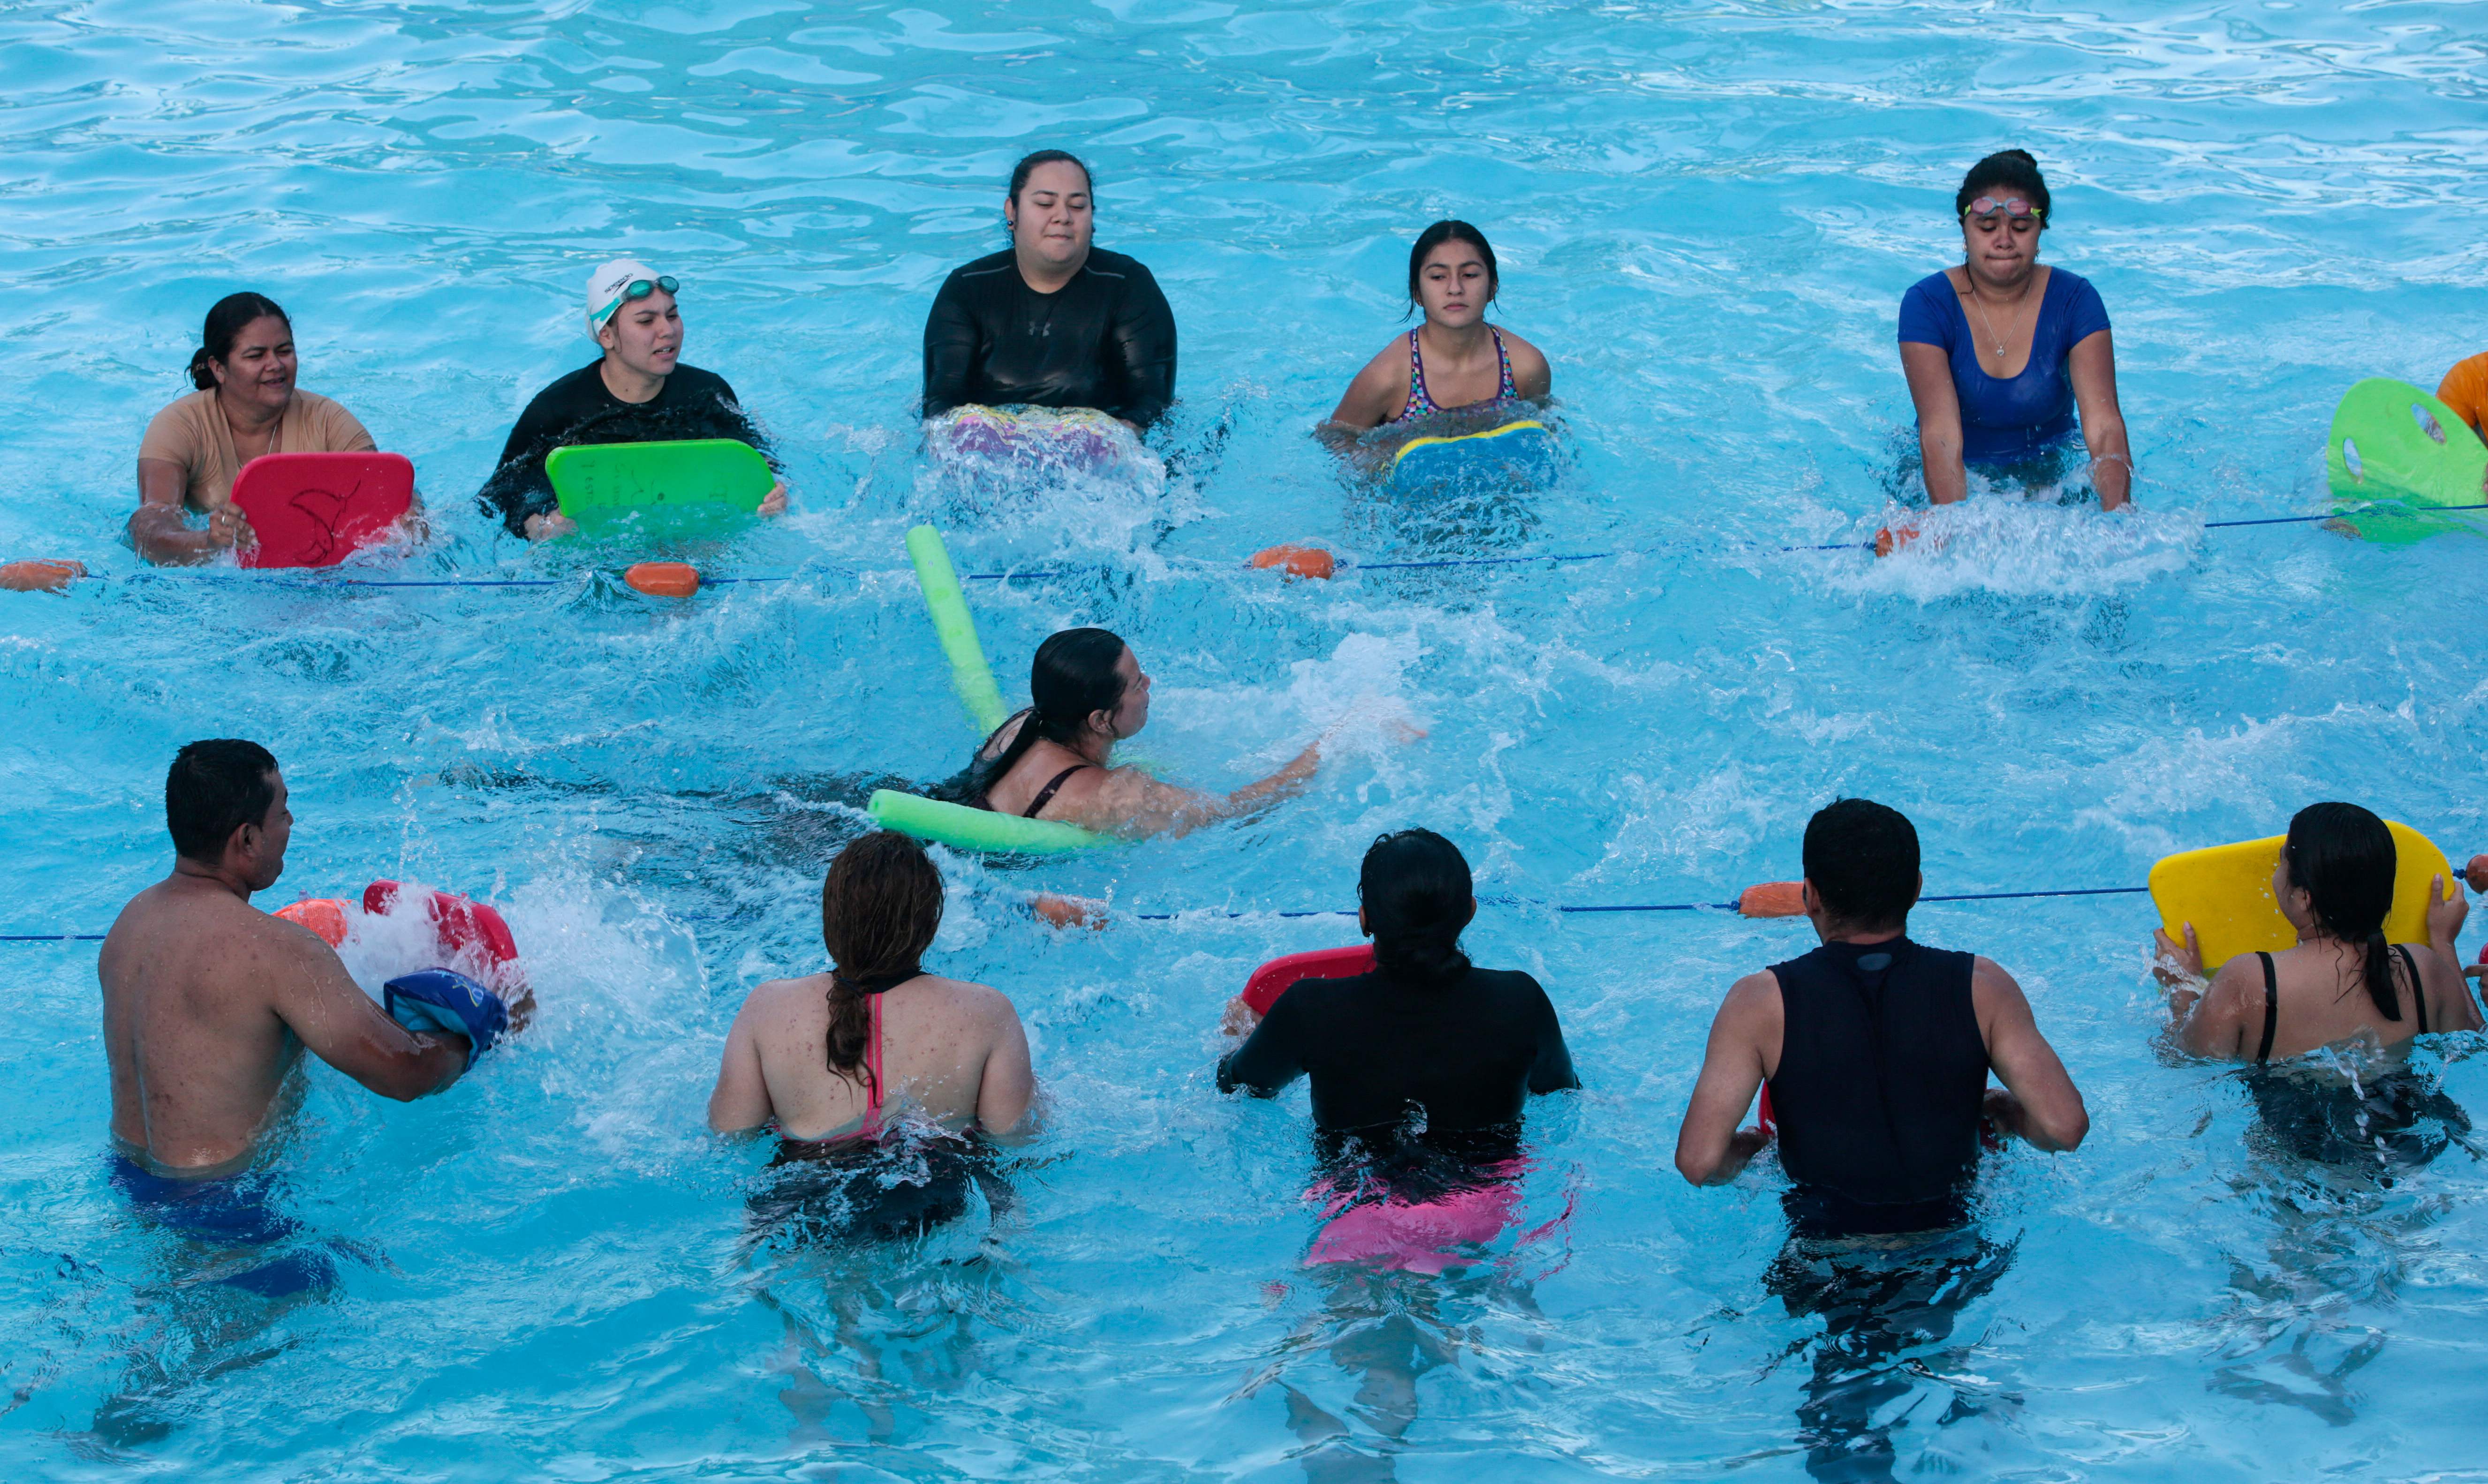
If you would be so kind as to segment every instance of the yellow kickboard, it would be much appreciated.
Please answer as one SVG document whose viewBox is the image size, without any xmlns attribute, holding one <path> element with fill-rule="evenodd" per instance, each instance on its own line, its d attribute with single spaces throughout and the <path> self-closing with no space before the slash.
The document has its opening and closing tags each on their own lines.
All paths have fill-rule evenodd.
<svg viewBox="0 0 2488 1484">
<path fill-rule="evenodd" d="M 2207 974 L 2240 953 L 2281 950 L 2297 945 L 2297 937 L 2272 896 L 2271 883 L 2285 835 L 2173 854 L 2154 864 L 2147 882 L 2166 934 L 2182 943 L 2185 923 L 2195 926 Z M 2454 872 L 2444 854 L 2419 832 L 2398 822 L 2387 822 L 2395 845 L 2397 865 L 2393 905 L 2385 926 L 2389 941 L 2424 943 L 2428 882 L 2433 875 L 2454 882 Z"/>
</svg>

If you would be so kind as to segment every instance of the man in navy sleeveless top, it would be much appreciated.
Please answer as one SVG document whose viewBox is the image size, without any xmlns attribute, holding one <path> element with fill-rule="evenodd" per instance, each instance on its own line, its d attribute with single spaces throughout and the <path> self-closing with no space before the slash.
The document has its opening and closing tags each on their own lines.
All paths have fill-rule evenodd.
<svg viewBox="0 0 2488 1484">
<path fill-rule="evenodd" d="M 1821 1238 L 1942 1230 L 1963 1225 L 1985 1129 L 2021 1136 L 2043 1151 L 2070 1151 L 2088 1132 L 2083 1103 L 2012 977 L 1987 958 L 1919 945 L 1907 936 L 1907 917 L 1921 889 L 1918 837 L 1906 816 L 1866 799 L 1840 799 L 1816 814 L 1804 833 L 1802 900 L 1823 944 L 1804 956 L 1738 980 L 1714 1019 L 1705 1061 L 1680 1134 L 1677 1167 L 1694 1185 L 1725 1183 L 1775 1138 L 1793 1185 L 1783 1201 L 1796 1235 Z M 1739 1120 L 1766 1080 L 1777 1125 L 1739 1131 Z M 1991 1069 L 2006 1085 L 2001 1091 L 1986 1085 Z"/>
</svg>

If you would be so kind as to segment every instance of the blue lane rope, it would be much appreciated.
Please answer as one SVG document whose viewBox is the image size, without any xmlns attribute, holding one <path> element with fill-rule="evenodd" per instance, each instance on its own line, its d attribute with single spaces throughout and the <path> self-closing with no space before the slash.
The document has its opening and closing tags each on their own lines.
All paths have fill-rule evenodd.
<svg viewBox="0 0 2488 1484">
<path fill-rule="evenodd" d="M 357 577 L 322 578 L 292 575 L 246 576 L 238 573 L 159 570 L 117 574 L 91 574 L 100 580 L 180 579 L 409 589 L 561 587 L 577 582 L 579 577 L 423 579 Z M 1662 554 L 1672 548 L 1663 546 L 1589 552 L 1394 561 L 1339 560 L 1338 571 L 1374 572 L 1528 565 L 1533 563 L 1578 564 L 1628 556 Z M 2202 530 L 2319 523 L 2388 509 L 2409 515 L 2407 508 L 2373 505 L 2315 515 L 2203 521 Z M 862 569 L 831 567 L 794 574 L 721 576 L 699 574 L 701 587 L 795 581 L 806 574 L 862 575 Z M 1060 570 L 964 574 L 964 581 L 1052 580 L 1067 575 Z M 1876 543 L 1870 541 L 1781 546 L 1780 551 L 1870 550 Z M 2488 512 L 2488 503 L 2426 507 L 2424 513 Z M 595 569 L 601 574 L 621 578 L 621 569 Z"/>
<path fill-rule="evenodd" d="M 1739 910 L 1739 902 L 1594 905 L 1548 904 L 1533 899 L 1481 895 L 1480 902 L 1510 906 L 1549 906 L 1560 914 L 1583 914 Z M 1919 897 L 1920 904 L 2063 897 L 2082 897 L 2147 893 L 2148 886 L 1989 892 Z M 1356 910 L 1297 910 L 1261 912 L 1231 910 L 1211 913 L 1231 919 L 1258 916 L 1287 919 L 1325 916 L 1356 916 Z M 1173 921 L 1199 912 L 1168 911 L 1133 913 L 1136 920 Z"/>
</svg>

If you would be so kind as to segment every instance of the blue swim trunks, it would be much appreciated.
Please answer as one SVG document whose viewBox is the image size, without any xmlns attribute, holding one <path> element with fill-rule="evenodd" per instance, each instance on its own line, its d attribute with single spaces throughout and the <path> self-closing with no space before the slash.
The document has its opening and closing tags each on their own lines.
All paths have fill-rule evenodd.
<svg viewBox="0 0 2488 1484">
<path fill-rule="evenodd" d="M 272 1209 L 276 1181 L 269 1172 L 253 1169 L 206 1178 L 169 1176 L 150 1167 L 119 1139 L 108 1162 L 109 1177 L 139 1215 L 172 1235 L 208 1246 L 236 1248 L 273 1247 L 303 1231 L 301 1223 Z M 269 1259 L 219 1276 L 216 1282 L 270 1299 L 333 1288 L 338 1283 L 338 1268 L 325 1252 L 297 1250 L 273 1253 Z"/>
</svg>

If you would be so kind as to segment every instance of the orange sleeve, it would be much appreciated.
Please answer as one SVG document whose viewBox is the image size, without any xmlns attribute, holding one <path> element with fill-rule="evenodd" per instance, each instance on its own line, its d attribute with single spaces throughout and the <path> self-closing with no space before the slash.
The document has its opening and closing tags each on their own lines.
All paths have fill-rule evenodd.
<svg viewBox="0 0 2488 1484">
<path fill-rule="evenodd" d="M 2484 438 L 2488 438 L 2488 351 L 2459 361 L 2446 376 L 2437 390 L 2437 397 Z"/>
</svg>

